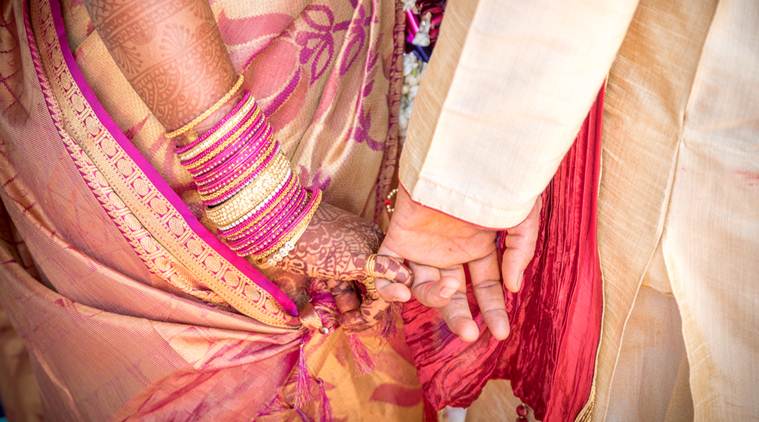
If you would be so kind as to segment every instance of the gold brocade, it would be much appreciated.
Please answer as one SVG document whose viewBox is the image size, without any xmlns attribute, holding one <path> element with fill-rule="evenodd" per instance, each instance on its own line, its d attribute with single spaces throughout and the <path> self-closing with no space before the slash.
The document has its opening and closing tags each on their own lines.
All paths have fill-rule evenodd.
<svg viewBox="0 0 759 422">
<path fill-rule="evenodd" d="M 192 231 L 184 220 L 167 200 L 151 183 L 147 177 L 120 147 L 97 117 L 65 66 L 53 66 L 52 63 L 65 63 L 60 48 L 51 44 L 57 42 L 57 38 L 43 35 L 55 31 L 49 9 L 41 7 L 38 14 L 32 12 L 32 24 L 43 37 L 38 39 L 41 61 L 47 72 L 63 82 L 51 84 L 50 88 L 58 103 L 62 105 L 58 111 L 63 126 L 73 137 L 64 132 L 62 136 L 70 143 L 75 142 L 86 153 L 81 166 L 85 166 L 90 159 L 113 191 L 107 198 L 109 202 L 125 203 L 129 210 L 147 230 L 142 236 L 153 238 L 192 274 L 240 312 L 273 326 L 288 329 L 295 329 L 292 318 L 286 315 L 270 294 L 230 264 Z"/>
</svg>

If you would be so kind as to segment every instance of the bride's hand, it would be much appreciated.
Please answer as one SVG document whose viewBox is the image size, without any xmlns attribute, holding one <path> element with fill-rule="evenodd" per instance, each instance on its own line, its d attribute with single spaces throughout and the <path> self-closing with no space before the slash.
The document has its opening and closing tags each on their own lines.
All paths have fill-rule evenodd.
<svg viewBox="0 0 759 422">
<path fill-rule="evenodd" d="M 359 330 L 375 324 L 383 311 L 389 305 L 381 299 L 372 288 L 372 276 L 404 284 L 410 284 L 412 276 L 411 271 L 405 267 L 400 259 L 384 256 L 377 256 L 367 269 L 367 260 L 378 248 L 383 236 L 378 227 L 364 219 L 323 202 L 295 247 L 276 267 L 286 272 L 324 280 L 335 298 L 338 310 L 341 314 L 341 324 L 349 329 Z M 354 281 L 363 284 L 369 281 L 370 289 L 361 288 L 362 300 L 359 299 Z"/>
</svg>

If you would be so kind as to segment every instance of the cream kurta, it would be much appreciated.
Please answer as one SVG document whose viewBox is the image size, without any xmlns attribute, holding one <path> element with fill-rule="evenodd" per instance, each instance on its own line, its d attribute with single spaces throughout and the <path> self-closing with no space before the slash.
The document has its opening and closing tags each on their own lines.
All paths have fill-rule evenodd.
<svg viewBox="0 0 759 422">
<path fill-rule="evenodd" d="M 755 384 L 759 377 L 759 120 L 759 3 L 754 1 L 691 1 L 679 0 L 605 1 L 528 2 L 484 0 L 450 2 L 436 51 L 417 98 L 401 163 L 401 182 L 422 203 L 483 226 L 506 227 L 520 221 L 557 168 L 604 77 L 609 75 L 604 117 L 603 159 L 599 212 L 599 242 L 605 289 L 604 323 L 595 382 L 594 420 L 759 420 L 759 402 L 755 398 Z M 503 414 L 505 384 L 494 383 L 470 412 L 471 419 L 488 420 Z"/>
</svg>

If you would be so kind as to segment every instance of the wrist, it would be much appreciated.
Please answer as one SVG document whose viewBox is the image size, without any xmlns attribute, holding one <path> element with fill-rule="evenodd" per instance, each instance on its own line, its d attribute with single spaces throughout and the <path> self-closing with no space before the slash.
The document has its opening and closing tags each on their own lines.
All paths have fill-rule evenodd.
<svg viewBox="0 0 759 422">
<path fill-rule="evenodd" d="M 428 205 L 414 199 L 405 187 L 399 183 L 398 194 L 399 201 L 402 194 L 403 194 L 405 200 L 411 203 L 419 209 L 427 210 L 428 218 L 432 218 L 447 222 L 452 225 L 458 224 L 463 227 L 472 227 L 482 231 L 498 232 L 509 229 L 506 227 L 494 227 L 481 225 L 467 220 Z"/>
<path fill-rule="evenodd" d="M 243 97 L 243 92 L 241 91 L 234 94 L 229 100 L 225 102 L 215 111 L 206 118 L 199 121 L 195 128 L 198 133 L 202 133 L 209 130 L 226 116 L 227 116 L 234 107 Z M 188 142 L 187 138 L 182 138 L 182 145 Z"/>
<path fill-rule="evenodd" d="M 167 132 L 165 136 L 170 139 L 175 138 L 182 138 L 179 145 L 185 145 L 192 142 L 196 139 L 199 129 L 198 125 L 207 124 L 210 118 L 214 118 L 218 120 L 216 116 L 220 109 L 228 106 L 235 97 L 239 98 L 241 89 L 244 82 L 244 75 L 240 74 L 224 93 L 221 95 L 202 112 L 176 129 Z M 226 115 L 229 116 L 228 112 Z"/>
<path fill-rule="evenodd" d="M 301 186 L 291 167 L 289 160 L 283 154 L 277 141 L 273 139 L 271 126 L 251 94 L 247 91 L 240 94 L 236 103 L 224 104 L 221 109 L 207 114 L 202 124 L 210 127 L 176 149 L 180 162 L 192 176 L 206 208 L 206 215 L 217 227 L 219 235 L 235 253 L 241 256 L 250 256 L 261 265 L 273 266 L 292 250 L 298 239 L 303 233 L 321 200 L 321 191 L 309 192 Z M 223 109 L 227 112 L 220 117 L 212 117 Z"/>
</svg>

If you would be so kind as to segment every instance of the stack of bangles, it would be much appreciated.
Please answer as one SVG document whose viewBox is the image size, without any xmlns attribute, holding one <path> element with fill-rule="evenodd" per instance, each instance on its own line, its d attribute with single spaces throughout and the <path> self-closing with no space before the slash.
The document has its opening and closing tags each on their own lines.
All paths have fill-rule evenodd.
<svg viewBox="0 0 759 422">
<path fill-rule="evenodd" d="M 278 142 L 272 138 L 272 128 L 250 92 L 245 91 L 240 100 L 224 117 L 209 130 L 197 136 L 187 137 L 192 141 L 176 149 L 181 163 L 191 173 L 206 209 L 206 216 L 218 227 L 218 232 L 232 250 L 240 256 L 250 256 L 261 266 L 274 266 L 290 252 L 306 229 L 321 201 L 321 191 L 317 190 L 310 192 L 301 186 Z M 216 109 L 236 93 L 239 83 L 212 108 Z M 187 132 L 187 126 L 194 126 L 194 121 L 166 135 L 171 137 Z"/>
</svg>

